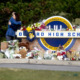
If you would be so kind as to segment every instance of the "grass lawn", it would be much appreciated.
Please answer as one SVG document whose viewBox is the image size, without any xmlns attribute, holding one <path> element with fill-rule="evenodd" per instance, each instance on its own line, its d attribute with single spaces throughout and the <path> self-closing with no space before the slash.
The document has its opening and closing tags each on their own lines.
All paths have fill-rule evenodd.
<svg viewBox="0 0 80 80">
<path fill-rule="evenodd" d="M 80 72 L 67 72 L 63 71 L 65 72 L 61 71 L 53 71 L 39 70 L 32 70 L 22 69 L 18 69 L 8 68 L 10 69 L 6 68 L 0 68 L 0 80 L 80 80 Z"/>
</svg>

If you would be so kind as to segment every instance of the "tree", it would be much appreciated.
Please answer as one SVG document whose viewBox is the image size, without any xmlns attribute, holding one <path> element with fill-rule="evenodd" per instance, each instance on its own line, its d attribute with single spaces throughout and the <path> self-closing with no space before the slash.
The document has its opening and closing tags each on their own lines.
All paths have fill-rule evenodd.
<svg viewBox="0 0 80 80">
<path fill-rule="evenodd" d="M 80 7 L 79 9 L 80 5 L 80 1 L 78 0 L 0 0 L 0 31 L 1 29 L 0 34 L 0 36 L 4 38 L 5 36 L 6 31 L 7 29 L 8 21 L 11 16 L 11 13 L 14 11 L 19 13 L 20 15 L 21 21 L 25 23 L 22 25 L 26 25 L 26 26 L 33 23 L 38 22 L 40 20 L 42 20 L 48 18 L 48 17 L 56 15 L 61 15 L 59 14 L 63 12 L 64 13 L 65 13 L 64 17 L 65 17 L 71 21 L 75 20 L 75 18 L 80 18 Z"/>
</svg>

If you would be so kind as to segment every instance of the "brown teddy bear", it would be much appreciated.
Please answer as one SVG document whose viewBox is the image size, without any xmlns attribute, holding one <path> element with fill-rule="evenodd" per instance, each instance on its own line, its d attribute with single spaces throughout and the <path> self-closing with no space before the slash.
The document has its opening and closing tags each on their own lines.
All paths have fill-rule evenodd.
<svg viewBox="0 0 80 80">
<path fill-rule="evenodd" d="M 26 49 L 30 50 L 29 43 L 30 42 L 23 43 L 22 41 L 20 44 L 19 42 L 19 47 L 23 47 L 22 46 L 26 47 Z"/>
<path fill-rule="evenodd" d="M 29 44 L 29 42 L 24 43 L 22 42 L 20 43 L 19 44 L 19 54 L 21 54 L 21 58 L 25 58 L 27 53 L 27 51 L 31 50 L 30 49 Z"/>
<path fill-rule="evenodd" d="M 21 58 L 26 58 L 26 56 L 28 49 L 25 48 L 27 47 L 20 47 L 19 54 L 21 54 Z"/>
<path fill-rule="evenodd" d="M 71 60 L 75 60 L 75 52 L 73 51 L 67 51 L 66 56 L 67 54 L 67 57 Z"/>
</svg>

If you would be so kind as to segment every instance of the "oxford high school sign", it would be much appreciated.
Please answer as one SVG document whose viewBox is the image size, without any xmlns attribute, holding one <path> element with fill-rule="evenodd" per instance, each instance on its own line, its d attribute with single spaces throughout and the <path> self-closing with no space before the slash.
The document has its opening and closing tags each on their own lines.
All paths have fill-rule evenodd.
<svg viewBox="0 0 80 80">
<path fill-rule="evenodd" d="M 73 30 L 71 23 L 66 19 L 62 17 L 58 16 L 54 16 L 52 17 L 51 17 L 46 20 L 44 21 L 46 22 L 44 22 L 46 26 L 49 26 L 49 29 L 53 29 L 55 31 L 36 31 L 36 36 L 38 41 L 40 45 L 44 50 L 48 50 L 49 49 L 55 51 L 61 43 L 62 47 L 63 45 L 65 49 L 68 50 L 74 45 L 76 39 L 74 38 L 80 38 L 80 32 L 72 31 L 59 31 L 64 28 L 64 29 L 69 28 L 71 30 Z M 23 31 L 18 31 L 17 34 L 18 37 L 26 37 L 23 35 Z"/>
<path fill-rule="evenodd" d="M 36 31 L 36 37 L 39 38 L 80 38 L 80 32 L 70 31 Z"/>
<path fill-rule="evenodd" d="M 80 38 L 80 31 L 35 31 L 36 33 L 36 37 L 39 38 Z M 23 35 L 23 31 L 18 30 L 17 35 L 19 37 L 25 38 L 26 36 Z"/>
</svg>

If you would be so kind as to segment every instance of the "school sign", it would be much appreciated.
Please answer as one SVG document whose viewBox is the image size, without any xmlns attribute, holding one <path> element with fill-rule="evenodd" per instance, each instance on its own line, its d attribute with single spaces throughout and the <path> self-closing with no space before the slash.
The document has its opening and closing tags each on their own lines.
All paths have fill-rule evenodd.
<svg viewBox="0 0 80 80">
<path fill-rule="evenodd" d="M 73 28 L 70 22 L 66 19 L 60 16 L 54 16 L 52 17 L 51 17 L 46 20 L 45 20 L 44 24 L 47 26 L 49 26 L 49 29 L 53 29 L 53 31 L 48 30 L 50 31 L 36 31 L 36 35 L 38 42 L 43 49 L 46 50 L 50 49 L 51 50 L 56 51 L 56 50 L 60 44 L 61 45 L 64 46 L 65 49 L 68 50 L 74 45 L 76 38 L 80 38 L 80 32 L 78 31 L 70 31 L 74 29 Z M 23 35 L 23 31 L 18 31 L 17 34 L 18 37 L 26 37 Z M 61 31 L 61 29 L 66 29 L 67 28 L 71 30 L 69 31 Z"/>
</svg>

